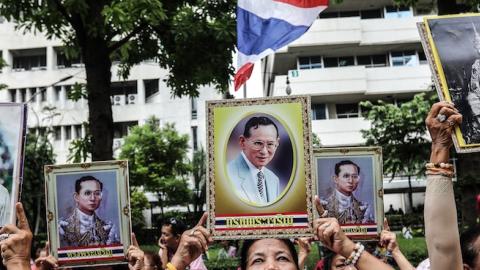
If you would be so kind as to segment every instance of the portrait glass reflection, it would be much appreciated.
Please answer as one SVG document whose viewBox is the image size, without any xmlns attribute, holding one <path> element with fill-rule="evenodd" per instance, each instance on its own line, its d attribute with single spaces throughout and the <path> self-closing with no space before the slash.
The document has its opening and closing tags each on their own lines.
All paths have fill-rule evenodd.
<svg viewBox="0 0 480 270">
<path fill-rule="evenodd" d="M 441 65 L 440 76 L 444 75 L 444 95 L 449 96 L 456 107 L 462 115 L 463 119 L 460 129 L 462 134 L 460 143 L 464 145 L 480 144 L 480 16 L 455 16 L 451 17 L 430 19 L 427 20 L 433 42 Z"/>
<path fill-rule="evenodd" d="M 372 157 L 346 156 L 344 157 L 321 157 L 316 159 L 317 173 L 317 181 L 318 195 L 324 208 L 328 211 L 328 216 L 337 218 L 340 224 L 374 224 L 376 219 L 375 210 L 375 202 L 373 161 Z"/>
<path fill-rule="evenodd" d="M 286 129 L 277 118 L 270 114 L 256 113 L 244 117 L 234 128 L 228 140 L 227 155 L 227 173 L 233 188 L 238 198 L 247 203 L 256 206 L 264 206 L 269 205 L 280 199 L 292 176 L 294 164 L 292 141 Z"/>
<path fill-rule="evenodd" d="M 57 187 L 58 225 L 59 248 L 74 247 L 100 246 L 117 244 L 121 243 L 119 230 L 120 226 L 118 203 L 118 195 L 115 171 L 103 171 L 99 172 L 87 172 L 67 174 L 58 174 L 56 183 Z"/>
</svg>

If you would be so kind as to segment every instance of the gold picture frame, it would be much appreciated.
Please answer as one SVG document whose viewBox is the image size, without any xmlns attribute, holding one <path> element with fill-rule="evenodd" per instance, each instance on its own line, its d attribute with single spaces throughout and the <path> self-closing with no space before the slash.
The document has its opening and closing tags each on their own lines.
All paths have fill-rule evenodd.
<svg viewBox="0 0 480 270">
<path fill-rule="evenodd" d="M 383 228 L 384 211 L 383 198 L 383 192 L 382 151 L 381 147 L 344 147 L 342 148 L 315 148 L 313 157 L 314 169 L 314 180 L 315 192 L 319 198 L 323 206 L 328 212 L 328 216 L 337 218 L 343 230 L 348 237 L 360 240 L 377 240 Z M 341 206 L 343 205 L 349 205 L 349 207 Z"/>
<path fill-rule="evenodd" d="M 457 153 L 467 153 L 480 151 L 480 90 L 477 73 L 480 69 L 480 14 L 459 14 L 457 15 L 433 16 L 426 16 L 423 22 L 417 24 L 423 47 L 432 72 L 436 89 L 440 100 L 452 102 L 463 116 L 463 123 L 456 128 L 452 136 Z"/>
<path fill-rule="evenodd" d="M 102 265 L 126 264 L 125 256 L 128 248 L 131 244 L 131 223 L 128 172 L 128 161 L 119 161 L 106 161 L 76 164 L 50 165 L 45 166 L 45 181 L 48 239 L 50 246 L 50 254 L 56 258 L 61 267 L 96 266 Z"/>
<path fill-rule="evenodd" d="M 271 237 L 287 238 L 312 235 L 313 220 L 312 199 L 311 156 L 312 152 L 311 141 L 310 98 L 306 96 L 293 96 L 288 97 L 211 101 L 207 102 L 208 151 L 207 204 L 209 216 L 207 226 L 212 232 L 214 239 L 241 239 Z M 255 185 L 255 181 L 261 181 L 250 174 L 261 167 L 265 177 L 261 188 Z M 261 137 L 262 128 L 271 131 L 270 137 Z M 254 141 L 254 137 L 262 140 Z M 276 133 L 278 141 L 275 140 Z"/>
</svg>

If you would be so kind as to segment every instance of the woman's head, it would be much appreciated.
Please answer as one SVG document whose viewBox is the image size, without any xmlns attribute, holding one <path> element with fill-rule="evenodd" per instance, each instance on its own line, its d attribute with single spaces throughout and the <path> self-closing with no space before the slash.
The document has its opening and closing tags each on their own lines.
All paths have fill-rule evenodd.
<svg viewBox="0 0 480 270">
<path fill-rule="evenodd" d="M 351 265 L 347 265 L 345 264 L 346 258 L 338 254 L 336 254 L 328 250 L 324 252 L 324 266 L 323 270 L 356 270 L 355 266 Z"/>
<path fill-rule="evenodd" d="M 243 244 L 241 252 L 241 270 L 254 270 L 271 268 L 275 269 L 298 270 L 298 257 L 293 243 L 287 239 L 259 239 L 255 240 L 246 240 Z"/>
</svg>

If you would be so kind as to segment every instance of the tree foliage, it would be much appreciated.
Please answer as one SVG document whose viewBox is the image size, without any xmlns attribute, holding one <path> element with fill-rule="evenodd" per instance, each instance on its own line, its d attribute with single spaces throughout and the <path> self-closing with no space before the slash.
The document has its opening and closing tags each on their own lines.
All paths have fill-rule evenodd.
<svg viewBox="0 0 480 270">
<path fill-rule="evenodd" d="M 362 108 L 366 110 L 365 117 L 370 120 L 372 125 L 369 130 L 362 130 L 362 135 L 366 140 L 366 145 L 377 145 L 383 148 L 384 173 L 389 174 L 393 177 L 400 173 L 404 175 L 421 175 L 423 172 L 425 161 L 429 159 L 430 143 L 426 128 L 424 121 L 437 96 L 428 97 L 423 93 L 414 96 L 413 100 L 397 105 L 379 101 L 377 105 L 367 101 L 361 103 Z"/>
<path fill-rule="evenodd" d="M 24 174 L 22 187 L 21 200 L 26 210 L 26 214 L 33 232 L 35 235 L 41 232 L 46 232 L 45 198 L 44 177 L 44 166 L 47 165 L 55 164 L 55 160 L 52 146 L 46 136 L 38 136 L 34 134 L 28 134 L 26 141 L 24 167 Z"/>
<path fill-rule="evenodd" d="M 130 185 L 134 187 L 143 187 L 145 191 L 155 192 L 160 199 L 161 207 L 172 205 L 186 205 L 189 201 L 185 199 L 191 197 L 191 192 L 188 188 L 187 178 L 191 168 L 190 164 L 187 158 L 188 146 L 188 135 L 180 135 L 175 129 L 174 124 L 168 124 L 161 128 L 158 127 L 158 122 L 155 118 L 150 118 L 145 125 L 134 127 L 129 135 L 125 139 L 119 158 L 128 160 L 130 172 Z"/>
<path fill-rule="evenodd" d="M 81 55 L 85 65 L 87 86 L 86 86 L 89 109 L 89 122 L 92 139 L 91 151 L 93 160 L 105 160 L 112 159 L 113 121 L 110 99 L 111 93 L 111 73 L 112 59 L 120 60 L 118 75 L 126 79 L 131 67 L 145 60 L 155 60 L 161 67 L 170 69 L 170 73 L 165 79 L 174 96 L 188 95 L 197 96 L 199 86 L 212 83 L 220 90 L 227 91 L 229 76 L 233 74 L 231 62 L 235 41 L 235 1 L 223 0 L 214 1 L 206 0 L 178 0 L 174 1 L 146 0 L 0 0 L 0 14 L 10 21 L 14 21 L 25 31 L 40 31 L 50 38 L 59 38 L 67 46 L 64 50 L 67 56 Z"/>
<path fill-rule="evenodd" d="M 143 228 L 145 225 L 145 220 L 143 215 L 142 210 L 148 207 L 149 203 L 144 193 L 139 190 L 136 188 L 132 188 L 130 194 L 130 200 L 131 216 L 132 226 L 134 230 L 134 231 Z"/>
<path fill-rule="evenodd" d="M 436 6 L 436 9 L 439 15 L 454 14 L 459 13 L 474 12 L 478 12 L 478 5 L 480 4 L 480 0 L 467 0 L 463 1 L 451 0 L 438 0 L 436 1 L 432 1 L 432 6 L 435 2 Z M 410 6 L 416 6 L 419 2 L 419 0 L 394 0 L 397 4 L 401 5 Z"/>
</svg>

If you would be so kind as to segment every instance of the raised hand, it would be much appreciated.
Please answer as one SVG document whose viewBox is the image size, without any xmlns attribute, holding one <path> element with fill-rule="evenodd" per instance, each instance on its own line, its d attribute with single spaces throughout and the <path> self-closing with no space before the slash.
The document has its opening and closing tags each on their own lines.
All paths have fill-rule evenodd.
<svg viewBox="0 0 480 270">
<path fill-rule="evenodd" d="M 128 266 L 130 270 L 142 270 L 144 266 L 144 252 L 140 249 L 134 233 L 133 232 L 131 236 L 132 238 L 132 245 L 128 248 L 126 257 L 128 261 Z"/>
<path fill-rule="evenodd" d="M 185 231 L 182 235 L 180 241 L 179 245 L 176 252 L 171 261 L 172 264 L 179 270 L 184 269 L 193 261 L 203 254 L 208 248 L 208 244 L 213 241 L 208 230 L 203 227 L 208 217 L 207 213 L 204 213 L 195 227 L 190 230 Z"/>
<path fill-rule="evenodd" d="M 46 256 L 37 258 L 34 263 L 37 269 L 38 270 L 45 270 L 56 269 L 58 266 L 58 262 L 56 258 L 49 254 L 49 243 L 47 242 L 45 246 L 46 254 Z"/>
<path fill-rule="evenodd" d="M 11 224 L 7 225 L 0 229 L 0 234 L 8 234 L 8 238 L 0 242 L 0 250 L 4 265 L 9 269 L 17 269 L 21 270 L 26 269 L 30 269 L 30 253 L 33 235 L 32 234 L 22 205 L 19 201 L 16 205 L 16 213 L 18 221 L 18 227 Z"/>
<path fill-rule="evenodd" d="M 398 245 L 396 239 L 396 234 L 390 231 L 390 230 L 387 219 L 385 217 L 384 220 L 384 230 L 381 232 L 380 237 L 380 244 L 381 246 L 386 247 L 387 251 L 392 252 L 398 249 Z"/>
</svg>

